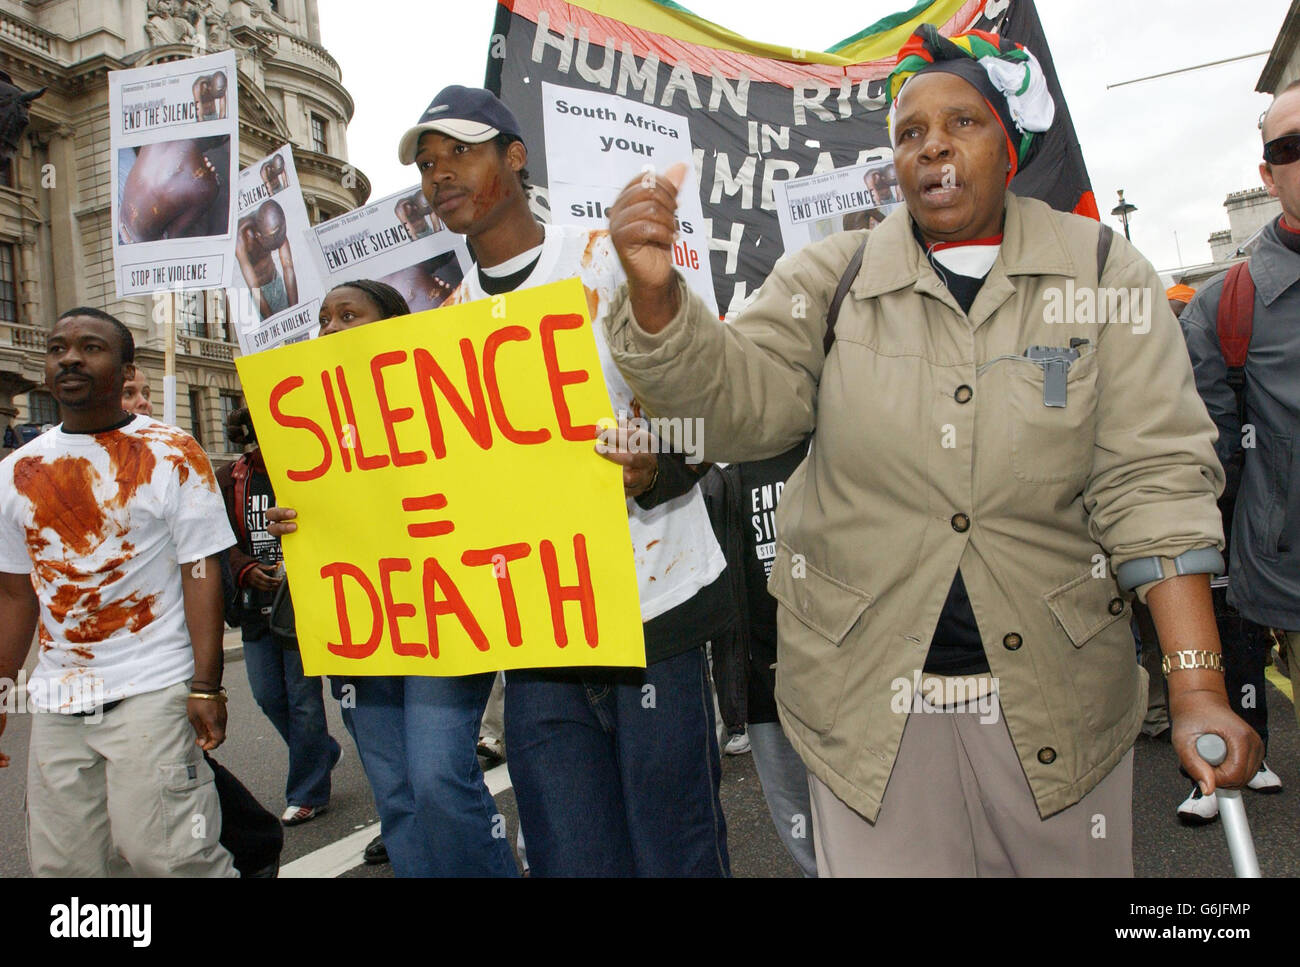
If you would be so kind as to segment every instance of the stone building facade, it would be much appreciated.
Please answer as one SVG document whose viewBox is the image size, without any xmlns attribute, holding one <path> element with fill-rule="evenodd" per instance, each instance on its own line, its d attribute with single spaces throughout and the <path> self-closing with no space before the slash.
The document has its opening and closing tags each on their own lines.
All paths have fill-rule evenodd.
<svg viewBox="0 0 1300 967">
<path fill-rule="evenodd" d="M 107 72 L 234 48 L 238 58 L 241 167 L 290 142 L 312 223 L 358 207 L 369 197 L 369 181 L 347 163 L 346 129 L 354 111 L 338 65 L 320 43 L 317 0 L 0 0 L 0 66 L 21 89 L 48 88 L 30 107 L 30 123 L 12 163 L 0 167 L 0 425 L 57 422 L 57 407 L 42 386 L 45 334 L 59 310 L 78 305 L 100 306 L 130 326 L 155 397 L 155 415 L 161 417 L 164 333 L 153 297 L 116 299 L 112 261 Z M 236 405 L 240 394 L 233 358 L 239 348 L 226 322 L 221 291 L 173 296 L 177 333 L 177 423 L 194 434 L 213 457 L 231 457 L 222 428 L 223 415 Z"/>
<path fill-rule="evenodd" d="M 1213 261 L 1202 265 L 1187 267 L 1176 274 L 1176 280 L 1197 288 L 1208 279 L 1224 271 L 1232 264 L 1248 256 L 1252 240 L 1259 230 L 1281 213 L 1281 204 L 1262 185 L 1228 194 L 1224 202 L 1230 227 L 1211 234 L 1208 239 Z M 1300 0 L 1293 0 L 1276 37 L 1255 88 L 1257 92 L 1275 95 L 1293 81 L 1300 79 Z"/>
<path fill-rule="evenodd" d="M 1256 85 L 1256 92 L 1275 94 L 1300 77 L 1300 0 L 1292 0 Z"/>
<path fill-rule="evenodd" d="M 1268 193 L 1263 186 L 1230 193 L 1224 203 L 1230 228 L 1212 233 L 1208 238 L 1213 262 L 1185 268 L 1178 275 L 1178 281 L 1198 289 L 1204 281 L 1225 270 L 1234 262 L 1246 257 L 1249 250 L 1248 245 L 1262 228 L 1281 213 L 1280 203 Z"/>
</svg>

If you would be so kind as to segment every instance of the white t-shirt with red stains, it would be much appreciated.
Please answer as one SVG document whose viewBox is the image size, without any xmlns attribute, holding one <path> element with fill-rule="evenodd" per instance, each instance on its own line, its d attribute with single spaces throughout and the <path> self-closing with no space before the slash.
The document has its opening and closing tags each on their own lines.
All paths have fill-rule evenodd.
<svg viewBox="0 0 1300 967">
<path fill-rule="evenodd" d="M 136 416 L 122 428 L 96 434 L 67 433 L 58 425 L 0 462 L 0 572 L 30 575 L 40 603 L 39 661 L 28 683 L 29 706 L 42 711 L 89 711 L 99 704 L 161 689 L 191 679 L 195 668 L 182 597 L 181 565 L 196 562 L 235 543 L 209 461 L 198 443 L 183 431 L 143 416 Z"/>
<path fill-rule="evenodd" d="M 685 602 L 720 576 L 727 563 L 713 532 L 700 488 L 694 486 L 689 492 L 646 511 L 631 498 L 627 498 L 628 518 L 639 587 L 642 621 L 648 621 Z M 585 288 L 603 375 L 615 414 L 640 415 L 635 397 L 613 360 L 604 335 L 603 318 L 615 292 L 626 278 L 607 231 L 568 226 L 543 225 L 546 235 L 535 267 L 518 288 L 523 289 L 578 277 Z M 443 305 L 451 305 L 489 298 L 481 287 L 476 266 Z"/>
</svg>

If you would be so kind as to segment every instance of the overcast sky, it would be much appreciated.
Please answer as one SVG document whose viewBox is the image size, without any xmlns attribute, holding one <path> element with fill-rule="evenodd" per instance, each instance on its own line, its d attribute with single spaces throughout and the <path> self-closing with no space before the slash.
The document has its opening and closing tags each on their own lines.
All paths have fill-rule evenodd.
<svg viewBox="0 0 1300 967">
<path fill-rule="evenodd" d="M 1222 202 L 1229 192 L 1258 186 L 1259 136 L 1256 122 L 1270 99 L 1253 91 L 1266 59 L 1261 57 L 1108 90 L 1106 84 L 1272 48 L 1290 0 L 1040 0 L 1038 9 L 1082 147 L 1099 207 L 1105 213 L 1115 206 L 1117 187 L 1138 210 L 1130 222 L 1134 241 L 1160 270 L 1210 261 L 1209 233 L 1229 227 Z M 365 6 L 374 16 L 358 17 L 359 0 L 319 0 L 323 43 L 340 64 L 357 109 L 348 134 L 350 160 L 371 179 L 375 198 L 416 183 L 415 170 L 396 161 L 396 143 L 402 131 L 416 121 L 435 93 L 448 84 L 482 85 L 496 5 L 495 0 L 374 0 Z M 911 6 L 911 0 L 801 0 L 796 4 L 757 3 L 752 0 L 683 0 L 682 4 L 700 16 L 755 40 L 820 51 L 888 14 Z"/>
</svg>

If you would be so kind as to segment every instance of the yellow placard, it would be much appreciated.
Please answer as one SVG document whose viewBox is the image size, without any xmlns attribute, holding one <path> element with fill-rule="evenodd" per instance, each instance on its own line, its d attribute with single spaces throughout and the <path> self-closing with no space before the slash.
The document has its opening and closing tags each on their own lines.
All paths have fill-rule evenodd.
<svg viewBox="0 0 1300 967">
<path fill-rule="evenodd" d="M 582 283 L 575 279 L 463 305 L 423 312 L 240 358 L 237 365 L 279 505 L 297 509 L 299 531 L 281 539 L 306 675 L 454 675 L 523 667 L 645 664 L 639 601 L 620 468 L 594 452 L 595 426 L 612 417 Z"/>
</svg>

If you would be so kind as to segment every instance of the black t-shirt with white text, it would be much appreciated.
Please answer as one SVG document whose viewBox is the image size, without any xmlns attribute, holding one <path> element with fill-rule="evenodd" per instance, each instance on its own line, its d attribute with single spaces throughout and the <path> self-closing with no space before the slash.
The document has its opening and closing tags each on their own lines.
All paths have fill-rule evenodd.
<svg viewBox="0 0 1300 967">
<path fill-rule="evenodd" d="M 808 445 L 805 441 L 783 454 L 764 460 L 745 463 L 738 466 L 742 518 L 745 525 L 742 529 L 743 567 L 750 632 L 748 691 L 748 721 L 752 723 L 774 722 L 778 720 L 774 696 L 775 672 L 773 668 L 777 659 L 777 602 L 765 589 L 776 550 L 775 510 L 787 480 L 805 457 Z"/>
</svg>

